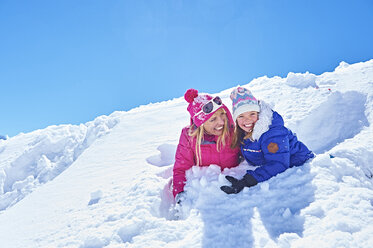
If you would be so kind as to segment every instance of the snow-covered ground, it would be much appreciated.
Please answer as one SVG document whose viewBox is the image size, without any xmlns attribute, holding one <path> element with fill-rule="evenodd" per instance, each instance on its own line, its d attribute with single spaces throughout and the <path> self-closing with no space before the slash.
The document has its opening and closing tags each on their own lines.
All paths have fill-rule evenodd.
<svg viewBox="0 0 373 248">
<path fill-rule="evenodd" d="M 252 188 L 246 188 L 238 195 L 227 195 L 220 190 L 221 185 L 228 184 L 223 175 L 241 176 L 249 166 L 245 163 L 235 168 L 221 172 L 217 166 L 195 167 L 188 171 L 186 188 L 187 196 L 182 209 L 182 216 L 178 219 L 174 216 L 172 196 L 168 188 L 171 176 L 175 150 L 182 127 L 188 124 L 187 104 L 183 98 L 138 107 L 127 112 L 118 111 L 108 116 L 101 116 L 86 124 L 53 126 L 0 141 L 0 247 L 183 247 L 187 248 L 242 247 L 370 247 L 373 243 L 373 104 L 373 60 L 350 65 L 343 62 L 333 71 L 317 75 L 309 73 L 289 73 L 287 77 L 258 78 L 244 86 L 250 88 L 256 97 L 270 103 L 284 118 L 286 123 L 318 156 L 301 167 L 292 168 L 273 178 Z M 229 95 L 231 88 L 217 94 L 230 107 Z"/>
</svg>

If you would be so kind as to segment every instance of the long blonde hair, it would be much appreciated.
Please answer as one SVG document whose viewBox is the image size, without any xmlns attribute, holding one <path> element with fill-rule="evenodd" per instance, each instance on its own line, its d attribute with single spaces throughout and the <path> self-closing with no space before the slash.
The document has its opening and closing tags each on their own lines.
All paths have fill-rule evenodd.
<svg viewBox="0 0 373 248">
<path fill-rule="evenodd" d="M 195 152 L 197 160 L 196 166 L 197 165 L 198 166 L 202 164 L 201 149 L 201 144 L 204 137 L 205 131 L 203 124 L 197 128 L 194 124 L 189 127 L 189 136 L 190 136 L 196 139 Z M 226 140 L 230 137 L 230 133 L 228 123 L 228 118 L 226 118 L 224 125 L 222 134 L 218 137 L 216 145 L 218 153 L 223 148 L 224 148 L 226 144 Z M 225 110 L 221 108 L 215 112 L 215 115 L 218 111 L 222 110 L 225 114 L 227 114 Z"/>
</svg>

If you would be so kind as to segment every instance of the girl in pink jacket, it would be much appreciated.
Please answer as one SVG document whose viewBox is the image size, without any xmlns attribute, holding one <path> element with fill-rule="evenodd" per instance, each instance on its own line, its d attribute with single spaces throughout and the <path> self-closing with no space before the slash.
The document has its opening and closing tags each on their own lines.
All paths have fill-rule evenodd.
<svg viewBox="0 0 373 248">
<path fill-rule="evenodd" d="M 185 100 L 189 103 L 187 109 L 191 116 L 191 123 L 188 127 L 183 128 L 181 134 L 175 157 L 175 163 L 173 169 L 173 194 L 175 198 L 181 192 L 183 192 L 186 179 L 185 175 L 185 171 L 195 165 L 202 166 L 208 166 L 212 164 L 219 165 L 221 169 L 234 167 L 239 164 L 239 148 L 231 149 L 231 140 L 233 136 L 234 128 L 234 123 L 229 109 L 224 105 L 219 97 L 213 97 L 209 95 L 199 95 L 197 90 L 193 89 L 189 89 L 184 96 Z"/>
</svg>

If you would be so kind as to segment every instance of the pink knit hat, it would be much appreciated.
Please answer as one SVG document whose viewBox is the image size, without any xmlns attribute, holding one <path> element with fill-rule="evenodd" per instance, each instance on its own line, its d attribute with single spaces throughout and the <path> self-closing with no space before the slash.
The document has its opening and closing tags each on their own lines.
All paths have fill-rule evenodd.
<svg viewBox="0 0 373 248">
<path fill-rule="evenodd" d="M 188 89 L 184 95 L 185 100 L 189 103 L 187 109 L 191 116 L 191 124 L 195 124 L 198 128 L 200 126 L 212 116 L 218 109 L 223 108 L 226 112 L 230 123 L 234 123 L 230 112 L 226 106 L 222 103 L 212 110 L 210 113 L 207 114 L 201 110 L 206 103 L 212 102 L 210 101 L 215 98 L 214 97 L 206 94 L 207 95 L 199 95 L 197 90 L 193 89 Z"/>
</svg>

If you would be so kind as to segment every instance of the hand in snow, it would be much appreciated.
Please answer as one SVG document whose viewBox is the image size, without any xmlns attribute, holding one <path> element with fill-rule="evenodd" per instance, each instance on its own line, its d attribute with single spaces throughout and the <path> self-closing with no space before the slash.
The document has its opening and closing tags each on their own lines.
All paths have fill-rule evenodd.
<svg viewBox="0 0 373 248">
<path fill-rule="evenodd" d="M 182 203 L 185 199 L 185 193 L 183 192 L 181 192 L 177 194 L 175 198 L 174 215 L 176 220 L 181 219 L 183 215 L 182 210 Z"/>
<path fill-rule="evenodd" d="M 229 186 L 220 186 L 221 190 L 228 194 L 236 194 L 240 192 L 245 187 L 250 187 L 255 185 L 258 183 L 254 177 L 249 174 L 246 174 L 243 178 L 239 180 L 235 178 L 230 176 L 226 176 L 226 179 L 233 185 Z"/>
<path fill-rule="evenodd" d="M 175 203 L 181 205 L 182 202 L 185 198 L 185 194 L 182 190 L 182 192 L 178 193 L 175 198 Z"/>
</svg>

